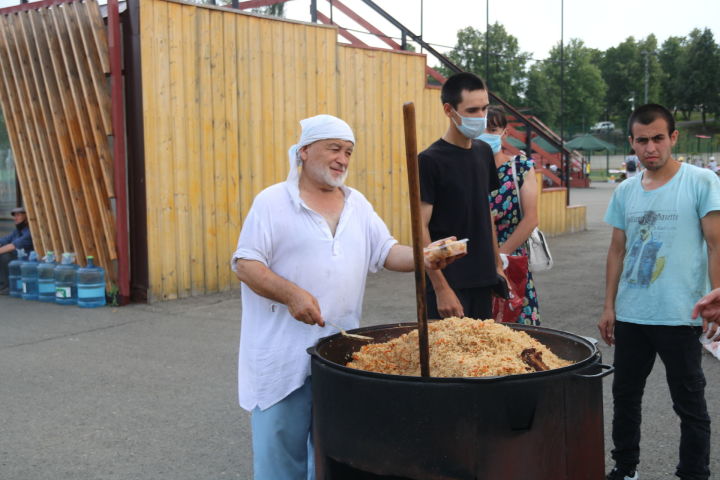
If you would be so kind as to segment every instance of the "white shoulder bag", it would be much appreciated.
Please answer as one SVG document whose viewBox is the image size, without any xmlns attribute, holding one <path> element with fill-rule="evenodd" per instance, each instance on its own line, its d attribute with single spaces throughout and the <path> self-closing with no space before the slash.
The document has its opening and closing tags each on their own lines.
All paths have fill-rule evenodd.
<svg viewBox="0 0 720 480">
<path fill-rule="evenodd" d="M 536 226 L 526 241 L 526 246 L 528 254 L 528 267 L 531 272 L 545 271 L 551 269 L 553 265 L 553 260 L 544 234 Z M 522 221 L 523 215 L 521 196 L 521 190 L 518 182 L 515 164 L 516 161 L 514 157 L 511 162 L 511 167 L 513 179 L 517 193 L 518 201 L 518 205 L 520 212 L 520 218 Z"/>
</svg>

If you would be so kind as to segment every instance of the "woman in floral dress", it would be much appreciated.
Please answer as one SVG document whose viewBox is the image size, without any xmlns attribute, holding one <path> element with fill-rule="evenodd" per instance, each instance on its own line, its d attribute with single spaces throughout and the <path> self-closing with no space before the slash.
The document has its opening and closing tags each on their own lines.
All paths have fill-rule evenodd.
<svg viewBox="0 0 720 480">
<path fill-rule="evenodd" d="M 528 255 L 524 244 L 538 223 L 537 200 L 538 190 L 533 161 L 521 155 L 510 157 L 502 152 L 502 138 L 506 135 L 507 119 L 504 110 L 496 106 L 489 106 L 486 132 L 478 138 L 490 145 L 493 150 L 501 187 L 490 194 L 491 209 L 495 224 L 500 253 L 507 255 Z M 532 274 L 528 271 L 528 280 L 521 314 L 517 323 L 537 325 L 540 323 L 538 300 Z M 514 161 L 523 209 L 522 219 L 518 202 L 518 193 L 513 180 L 512 163 Z"/>
</svg>

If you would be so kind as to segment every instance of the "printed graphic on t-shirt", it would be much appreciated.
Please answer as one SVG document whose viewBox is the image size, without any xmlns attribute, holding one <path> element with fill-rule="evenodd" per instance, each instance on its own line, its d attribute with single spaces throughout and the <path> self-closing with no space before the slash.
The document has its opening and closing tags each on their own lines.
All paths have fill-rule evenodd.
<svg viewBox="0 0 720 480">
<path fill-rule="evenodd" d="M 631 287 L 640 288 L 647 288 L 660 277 L 664 269 L 666 259 L 663 253 L 672 247 L 672 243 L 677 227 L 678 214 L 673 211 L 641 211 L 630 213 L 627 218 L 627 232 L 637 232 L 635 238 L 627 252 L 623 275 L 623 282 Z"/>
</svg>

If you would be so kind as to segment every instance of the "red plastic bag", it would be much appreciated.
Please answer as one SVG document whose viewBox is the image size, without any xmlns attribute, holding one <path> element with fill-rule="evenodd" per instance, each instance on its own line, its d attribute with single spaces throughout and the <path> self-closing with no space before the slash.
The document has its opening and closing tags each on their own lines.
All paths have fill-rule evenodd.
<svg viewBox="0 0 720 480">
<path fill-rule="evenodd" d="M 509 255 L 507 257 L 509 263 L 505 271 L 508 282 L 508 288 L 509 298 L 505 299 L 497 297 L 493 297 L 493 317 L 497 322 L 512 323 L 516 323 L 518 320 L 522 311 L 527 283 L 528 264 L 528 260 L 526 256 Z"/>
</svg>

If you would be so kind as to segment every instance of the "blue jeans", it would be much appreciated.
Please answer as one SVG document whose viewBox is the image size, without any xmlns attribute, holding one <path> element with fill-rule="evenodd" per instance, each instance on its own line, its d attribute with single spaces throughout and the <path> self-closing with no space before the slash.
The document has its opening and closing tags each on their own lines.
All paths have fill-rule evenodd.
<svg viewBox="0 0 720 480">
<path fill-rule="evenodd" d="M 312 417 L 311 413 L 312 399 L 310 376 L 306 378 L 304 385 L 290 394 L 281 401 L 265 410 L 261 410 L 256 407 L 251 413 L 254 480 L 315 480 L 314 450 L 312 444 L 311 431 Z"/>
<path fill-rule="evenodd" d="M 680 456 L 675 475 L 685 480 L 706 480 L 710 477 L 709 466 L 710 438 L 710 421 L 704 393 L 706 383 L 701 364 L 701 345 L 698 339 L 701 332 L 701 327 L 642 325 L 618 321 L 615 326 L 615 337 L 616 341 L 614 362 L 615 370 L 612 389 L 614 402 L 613 430 L 612 434 L 614 446 L 612 456 L 618 466 L 634 470 L 639 462 L 641 413 L 642 398 L 647 378 L 653 367 L 655 359 L 658 354 L 666 367 L 666 377 L 675 411 L 681 422 Z"/>
</svg>

